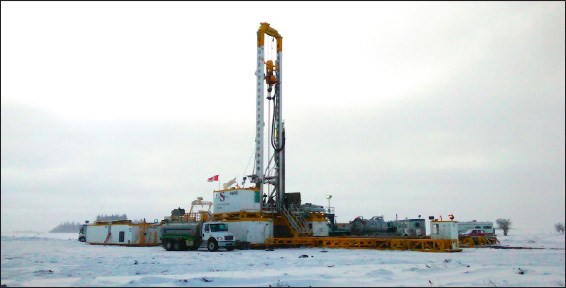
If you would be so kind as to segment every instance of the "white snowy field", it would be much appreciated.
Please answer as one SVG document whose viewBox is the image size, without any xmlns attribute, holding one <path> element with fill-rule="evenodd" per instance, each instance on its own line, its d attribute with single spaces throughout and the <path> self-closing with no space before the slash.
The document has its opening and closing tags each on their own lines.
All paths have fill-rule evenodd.
<svg viewBox="0 0 566 288">
<path fill-rule="evenodd" d="M 16 286 L 254 286 L 258 287 L 333 286 L 545 286 L 565 286 L 565 237 L 556 233 L 528 234 L 513 230 L 508 237 L 499 236 L 502 246 L 538 247 L 546 249 L 509 249 L 469 248 L 457 253 L 442 253 L 348 249 L 297 248 L 277 248 L 273 251 L 257 250 L 242 250 L 210 252 L 202 248 L 198 251 L 166 251 L 161 247 L 134 247 L 96 246 L 77 241 L 78 234 L 28 233 L 4 234 L 1 238 L 1 284 L 9 287 Z"/>
</svg>

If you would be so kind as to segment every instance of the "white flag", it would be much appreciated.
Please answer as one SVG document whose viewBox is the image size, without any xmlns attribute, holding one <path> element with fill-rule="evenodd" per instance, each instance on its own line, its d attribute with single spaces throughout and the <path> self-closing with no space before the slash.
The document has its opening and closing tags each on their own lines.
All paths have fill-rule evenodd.
<svg viewBox="0 0 566 288">
<path fill-rule="evenodd" d="M 233 178 L 233 179 L 223 184 L 224 189 L 227 189 L 236 182 L 236 177 Z"/>
</svg>

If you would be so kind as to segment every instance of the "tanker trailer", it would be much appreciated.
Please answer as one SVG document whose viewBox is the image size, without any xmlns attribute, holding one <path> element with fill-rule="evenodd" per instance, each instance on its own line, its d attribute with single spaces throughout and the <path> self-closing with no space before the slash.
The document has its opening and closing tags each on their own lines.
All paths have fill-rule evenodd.
<svg viewBox="0 0 566 288">
<path fill-rule="evenodd" d="M 198 222 L 192 222 L 170 223 L 163 224 L 161 228 L 161 237 L 162 245 L 167 251 L 192 250 L 197 250 L 202 243 L 206 243 L 208 250 L 212 252 L 216 251 L 220 248 L 225 248 L 229 251 L 233 250 L 235 246 L 234 234 L 228 232 L 227 226 L 225 223 L 215 222 Z"/>
</svg>

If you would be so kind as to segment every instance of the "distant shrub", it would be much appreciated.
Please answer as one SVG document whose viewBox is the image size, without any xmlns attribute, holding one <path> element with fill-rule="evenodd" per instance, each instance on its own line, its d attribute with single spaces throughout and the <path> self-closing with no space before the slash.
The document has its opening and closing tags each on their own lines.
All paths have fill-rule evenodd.
<svg viewBox="0 0 566 288">
<path fill-rule="evenodd" d="M 555 228 L 556 232 L 563 234 L 565 233 L 565 227 L 563 223 L 555 223 Z"/>
<path fill-rule="evenodd" d="M 114 221 L 123 220 L 127 220 L 127 215 L 125 214 L 120 215 L 118 214 L 106 215 L 99 215 L 96 217 L 96 221 Z"/>
<path fill-rule="evenodd" d="M 498 228 L 503 230 L 504 236 L 507 236 L 509 230 L 511 225 L 511 223 L 510 219 L 503 219 L 501 218 L 496 220 L 496 224 L 498 225 Z"/>
<path fill-rule="evenodd" d="M 49 233 L 78 233 L 81 225 L 79 222 L 67 222 L 69 221 L 62 223 L 49 231 Z"/>
<path fill-rule="evenodd" d="M 78 222 L 71 222 L 67 221 L 67 222 L 62 223 L 57 226 L 49 231 L 51 233 L 78 233 L 82 224 Z M 97 215 L 96 220 L 97 221 L 110 221 L 127 220 L 127 215 L 125 214 L 114 214 L 108 215 L 104 214 L 106 215 Z"/>
</svg>

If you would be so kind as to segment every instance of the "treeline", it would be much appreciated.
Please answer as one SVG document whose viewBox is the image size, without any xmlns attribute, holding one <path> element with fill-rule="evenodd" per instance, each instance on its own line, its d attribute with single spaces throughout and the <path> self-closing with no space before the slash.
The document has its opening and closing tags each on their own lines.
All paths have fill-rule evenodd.
<svg viewBox="0 0 566 288">
<path fill-rule="evenodd" d="M 121 214 L 123 215 L 117 214 L 108 215 L 104 214 L 106 215 L 99 215 L 96 217 L 96 221 L 112 221 L 123 220 L 127 220 L 127 215 L 125 214 Z"/>
<path fill-rule="evenodd" d="M 75 222 L 71 222 L 67 221 L 57 226 L 49 231 L 49 233 L 78 233 L 80 229 L 80 228 L 83 223 Z M 108 221 L 127 220 L 127 215 L 125 214 L 113 214 L 109 215 L 105 214 L 106 215 L 97 215 L 96 220 L 97 221 Z"/>
<path fill-rule="evenodd" d="M 78 233 L 81 225 L 81 223 L 77 222 L 65 222 L 61 224 L 49 231 L 49 233 Z"/>
</svg>

